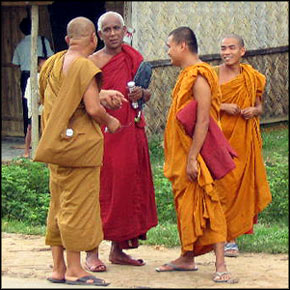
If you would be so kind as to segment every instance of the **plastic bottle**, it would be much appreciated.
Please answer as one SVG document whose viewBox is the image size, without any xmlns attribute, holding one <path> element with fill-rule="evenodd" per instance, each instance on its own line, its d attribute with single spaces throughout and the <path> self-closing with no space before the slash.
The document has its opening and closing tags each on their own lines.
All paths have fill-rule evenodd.
<svg viewBox="0 0 290 290">
<path fill-rule="evenodd" d="M 133 81 L 131 81 L 127 83 L 128 88 L 130 93 L 132 92 L 135 86 L 135 82 Z M 132 106 L 134 109 L 138 109 L 138 102 L 136 101 L 137 102 L 132 102 Z"/>
</svg>

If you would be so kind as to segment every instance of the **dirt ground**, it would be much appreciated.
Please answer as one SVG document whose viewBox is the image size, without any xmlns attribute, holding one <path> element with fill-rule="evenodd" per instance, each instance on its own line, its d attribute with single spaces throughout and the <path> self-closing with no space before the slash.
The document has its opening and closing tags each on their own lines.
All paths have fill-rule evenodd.
<svg viewBox="0 0 290 290">
<path fill-rule="evenodd" d="M 95 273 L 95 276 L 102 278 L 111 283 L 107 288 L 199 288 L 282 288 L 289 289 L 288 272 L 288 254 L 283 254 L 275 255 L 263 254 L 243 253 L 237 258 L 225 258 L 228 268 L 234 276 L 239 279 L 239 284 L 220 284 L 214 283 L 211 279 L 214 268 L 214 254 L 210 253 L 196 258 L 196 262 L 199 269 L 197 272 L 177 272 L 159 273 L 155 271 L 155 268 L 178 257 L 180 252 L 178 248 L 168 249 L 161 246 L 141 246 L 137 249 L 126 251 L 135 258 L 141 258 L 146 261 L 146 265 L 141 267 L 115 265 L 108 262 L 108 256 L 110 243 L 104 240 L 100 247 L 100 258 L 107 264 L 107 272 L 99 273 Z M 2 275 L 19 278 L 28 279 L 45 279 L 50 275 L 52 262 L 50 249 L 44 243 L 44 237 L 27 235 L 2 233 Z M 82 260 L 85 260 L 85 254 L 82 254 Z"/>
</svg>

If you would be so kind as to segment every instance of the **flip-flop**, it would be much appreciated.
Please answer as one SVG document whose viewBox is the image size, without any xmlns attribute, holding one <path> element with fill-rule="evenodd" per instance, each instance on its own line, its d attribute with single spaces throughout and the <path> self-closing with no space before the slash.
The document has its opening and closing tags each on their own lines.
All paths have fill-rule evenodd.
<svg viewBox="0 0 290 290">
<path fill-rule="evenodd" d="M 110 261 L 112 264 L 127 265 L 137 266 L 141 266 L 145 265 L 145 264 L 144 260 L 140 259 L 135 259 L 131 258 L 128 260 L 115 260 L 111 259 Z"/>
<path fill-rule="evenodd" d="M 215 272 L 212 280 L 216 283 L 227 283 L 231 284 L 238 283 L 239 279 L 235 278 L 224 279 L 224 280 L 220 278 L 224 275 L 228 275 L 231 273 L 229 272 Z M 218 278 L 220 279 L 215 279 Z"/>
<path fill-rule="evenodd" d="M 105 272 L 107 270 L 105 265 L 100 261 L 99 264 L 91 266 L 88 265 L 87 260 L 84 265 L 84 268 L 89 271 L 92 272 Z M 98 269 L 101 267 L 101 270 Z M 103 266 L 103 270 L 102 268 Z"/>
<path fill-rule="evenodd" d="M 75 285 L 86 285 L 103 286 L 108 286 L 110 283 L 105 282 L 103 279 L 100 279 L 90 275 L 91 276 L 85 276 L 80 278 L 76 280 L 67 280 L 66 278 L 65 282 L 66 284 Z M 88 282 L 89 280 L 93 280 L 93 283 Z"/>
<path fill-rule="evenodd" d="M 224 247 L 224 256 L 227 257 L 237 257 L 239 256 L 239 252 L 238 245 L 235 243 L 226 243 Z M 229 251 L 233 251 L 234 252 L 229 252 Z"/>
<path fill-rule="evenodd" d="M 64 279 L 53 279 L 55 278 L 48 277 L 47 280 L 52 283 L 65 283 L 66 280 Z"/>
<path fill-rule="evenodd" d="M 154 269 L 158 272 L 165 272 L 180 271 L 197 271 L 198 269 L 197 267 L 190 269 L 182 268 L 172 263 L 167 263 L 162 266 L 168 266 L 172 268 L 170 269 L 163 269 L 165 270 L 158 268 Z"/>
</svg>

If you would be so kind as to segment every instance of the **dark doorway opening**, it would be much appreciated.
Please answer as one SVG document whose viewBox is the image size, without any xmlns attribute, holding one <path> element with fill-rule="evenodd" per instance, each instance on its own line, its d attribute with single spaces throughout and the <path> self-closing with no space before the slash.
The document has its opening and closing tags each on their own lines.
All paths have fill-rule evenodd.
<svg viewBox="0 0 290 290">
<path fill-rule="evenodd" d="M 95 25 L 97 30 L 97 20 L 102 14 L 106 12 L 105 5 L 105 1 L 96 1 L 92 2 L 82 1 L 54 1 L 54 3 L 48 6 L 49 13 L 54 45 L 54 49 L 55 53 L 68 48 L 64 39 L 66 34 L 66 27 L 68 22 L 72 19 L 79 16 L 83 16 L 89 18 Z M 97 50 L 103 47 L 103 43 L 98 37 L 98 43 Z"/>
</svg>

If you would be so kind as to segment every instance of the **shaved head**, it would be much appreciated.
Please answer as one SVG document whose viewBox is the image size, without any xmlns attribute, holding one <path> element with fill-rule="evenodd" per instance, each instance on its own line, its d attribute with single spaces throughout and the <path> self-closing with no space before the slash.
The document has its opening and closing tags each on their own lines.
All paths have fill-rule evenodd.
<svg viewBox="0 0 290 290">
<path fill-rule="evenodd" d="M 95 33 L 95 26 L 93 22 L 87 18 L 85 17 L 76 17 L 69 22 L 67 26 L 67 36 L 72 39 L 77 39 L 90 36 L 94 31 Z"/>
<path fill-rule="evenodd" d="M 244 41 L 242 37 L 236 34 L 233 33 L 229 34 L 228 34 L 222 37 L 222 42 L 224 39 L 233 38 L 237 40 L 240 47 L 244 47 L 245 45 L 244 46 Z"/>
</svg>

